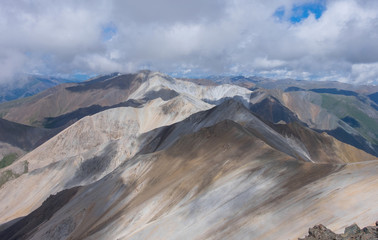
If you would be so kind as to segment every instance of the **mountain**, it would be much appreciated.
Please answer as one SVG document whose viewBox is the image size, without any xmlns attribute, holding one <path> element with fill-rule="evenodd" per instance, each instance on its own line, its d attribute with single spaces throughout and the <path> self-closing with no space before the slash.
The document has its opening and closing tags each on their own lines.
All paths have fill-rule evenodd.
<svg viewBox="0 0 378 240">
<path fill-rule="evenodd" d="M 375 193 L 367 190 L 377 185 L 362 185 L 366 181 L 374 181 L 377 168 L 376 162 L 355 165 L 348 167 L 337 165 L 308 163 L 299 161 L 272 148 L 240 125 L 231 121 L 223 121 L 213 126 L 185 136 L 164 150 L 153 153 L 138 155 L 126 161 L 113 171 L 100 180 L 82 187 L 73 187 L 46 199 L 44 203 L 27 217 L 22 219 L 0 235 L 9 239 L 27 236 L 37 239 L 45 238 L 50 239 L 69 238 L 79 239 L 88 238 L 107 238 L 138 239 L 147 238 L 160 239 L 190 237 L 206 238 L 211 235 L 220 238 L 236 238 L 254 236 L 258 239 L 274 239 L 305 234 L 301 232 L 293 232 L 284 222 L 303 228 L 310 222 L 301 219 L 311 219 L 310 223 L 328 219 L 342 225 L 356 212 L 364 212 L 365 223 L 376 216 L 377 211 L 367 211 L 373 207 L 371 200 Z M 367 204 L 350 207 L 340 206 L 338 202 L 347 197 L 350 201 L 366 201 Z M 91 171 L 97 172 L 94 162 L 90 160 L 94 167 L 90 168 L 90 162 L 74 174 L 91 174 Z M 267 221 L 273 225 L 277 231 L 272 232 L 266 225 Z M 40 179 L 45 179 L 47 172 L 56 172 L 50 168 Z M 50 206 L 59 206 L 52 213 Z M 353 181 L 346 181 L 353 173 Z M 22 202 L 31 203 L 30 198 Z M 324 193 L 324 183 L 328 188 Z M 340 187 L 346 191 L 337 191 Z M 341 217 L 332 217 L 336 213 Z M 169 227 L 172 231 L 163 231 Z M 50 185 L 53 178 L 48 178 Z M 6 195 L 13 195 L 14 190 Z M 40 171 L 34 174 L 42 175 Z M 45 182 L 40 184 L 46 186 Z"/>
<path fill-rule="evenodd" d="M 346 143 L 350 144 L 371 154 L 378 156 L 378 113 L 373 102 L 369 100 L 366 96 L 356 93 L 344 95 L 345 90 L 339 90 L 334 93 L 329 93 L 328 89 L 316 92 L 309 90 L 299 89 L 288 91 L 283 91 L 279 89 L 267 89 L 255 88 L 252 93 L 249 106 L 250 110 L 266 120 L 274 123 L 283 122 L 287 123 L 292 122 L 302 123 L 301 124 L 321 133 L 324 132 Z"/>
<path fill-rule="evenodd" d="M 19 100 L 5 103 L 0 105 L 0 114 L 5 119 L 23 124 L 35 126 L 42 126 L 44 118 L 51 117 L 55 117 L 81 108 L 93 105 L 107 106 L 119 103 L 127 99 L 128 93 L 134 90 L 143 81 L 143 74 L 127 74 L 129 75 L 118 76 L 113 82 L 106 79 L 102 81 L 98 81 L 94 80 L 80 83 L 68 83 L 59 85 L 42 92 L 29 98 Z"/>
<path fill-rule="evenodd" d="M 318 132 L 324 132 L 346 143 L 350 144 L 371 154 L 378 156 L 378 107 L 375 96 L 378 90 L 378 86 L 355 85 L 330 81 L 302 81 L 290 79 L 283 79 L 277 80 L 259 77 L 253 77 L 235 76 L 231 77 L 217 76 L 212 76 L 207 79 L 213 81 L 217 84 L 234 84 L 245 87 L 253 91 L 250 101 L 250 110 L 266 120 L 275 123 L 282 121 L 287 122 L 295 121 L 303 124 Z"/>
<path fill-rule="evenodd" d="M 31 96 L 50 88 L 63 83 L 73 82 L 76 80 L 71 80 L 62 78 L 58 78 L 45 76 L 33 75 L 28 75 L 9 83 L 0 83 L 0 103 L 14 100 Z"/>
<path fill-rule="evenodd" d="M 241 91 L 246 102 L 248 101 L 247 95 L 251 92 L 247 89 L 232 85 L 226 86 L 199 86 L 193 83 L 179 80 L 177 85 L 173 82 L 174 80 L 166 75 L 158 73 L 152 73 L 148 71 L 142 71 L 136 74 L 130 74 L 116 75 L 112 77 L 103 79 L 102 77 L 85 82 L 62 84 L 29 98 L 19 100 L 0 104 L 0 115 L 5 119 L 23 124 L 41 127 L 48 118 L 52 118 L 60 116 L 64 114 L 71 113 L 81 108 L 86 108 L 98 105 L 102 107 L 109 107 L 126 101 L 129 99 L 146 99 L 154 98 L 154 95 L 160 96 L 167 90 L 197 96 L 208 101 L 216 101 L 228 96 L 233 96 L 235 91 Z M 150 82 L 145 80 L 150 78 Z M 198 91 L 193 93 L 190 91 Z"/>
<path fill-rule="evenodd" d="M 249 88 L 231 83 L 215 83 L 186 79 L 176 79 L 158 72 L 143 71 L 133 74 L 115 74 L 110 77 L 92 79 L 81 83 L 70 83 L 57 86 L 31 97 L 1 104 L 2 120 L 7 131 L 22 136 L 34 131 L 32 140 L 24 136 L 30 146 L 27 153 L 1 170 L 0 203 L 0 239 L 248 239 L 293 239 L 305 236 L 307 227 L 322 223 L 338 232 L 353 221 L 361 225 L 372 225 L 377 215 L 378 159 L 373 155 L 333 136 L 324 129 L 332 129 L 335 117 L 337 126 L 342 126 L 336 111 L 324 108 L 314 100 L 326 94 L 307 90 L 295 91 L 297 95 L 278 89 Z M 54 135 L 44 139 L 43 144 L 35 144 L 39 131 Z M 11 146 L 22 146 L 4 135 L 0 140 Z M 345 122 L 344 129 L 363 134 Z M 20 123 L 32 123 L 32 127 Z M 352 105 L 358 108 L 366 105 Z M 326 117 L 322 123 L 320 116 Z"/>
<path fill-rule="evenodd" d="M 341 90 L 336 93 L 323 92 L 301 91 L 289 92 L 281 93 L 279 97 L 284 105 L 296 113 L 299 119 L 307 124 L 313 129 L 322 132 L 326 132 L 338 139 L 377 156 L 378 150 L 378 111 L 375 109 L 374 104 L 362 95 L 355 93 L 352 95 L 339 94 Z"/>
<path fill-rule="evenodd" d="M 180 94 L 188 94 L 211 104 L 218 104 L 228 97 L 236 97 L 253 112 L 268 121 L 275 123 L 280 121 L 289 122 L 293 121 L 301 122 L 316 131 L 325 132 L 341 141 L 352 145 L 378 157 L 378 111 L 372 107 L 373 102 L 356 93 L 345 96 L 345 92 L 352 92 L 348 90 L 335 91 L 339 94 L 322 93 L 318 88 L 317 92 L 304 90 L 288 91 L 283 91 L 279 89 L 255 89 L 249 90 L 245 88 L 230 84 L 231 80 L 225 80 L 226 84 L 205 84 L 205 80 L 198 84 L 198 80 L 191 81 L 187 79 L 175 81 L 173 85 L 173 79 L 168 76 L 147 71 L 142 71 L 135 74 L 122 74 L 116 73 L 91 79 L 85 82 L 60 85 L 30 98 L 11 102 L 0 105 L 0 114 L 5 119 L 32 126 L 52 128 L 68 126 L 77 120 L 87 115 L 119 106 L 138 105 L 139 103 L 128 100 L 137 99 L 145 101 L 160 96 L 167 98 Z M 235 81 L 246 81 L 247 78 L 237 77 Z M 234 94 L 238 91 L 243 94 Z"/>
</svg>

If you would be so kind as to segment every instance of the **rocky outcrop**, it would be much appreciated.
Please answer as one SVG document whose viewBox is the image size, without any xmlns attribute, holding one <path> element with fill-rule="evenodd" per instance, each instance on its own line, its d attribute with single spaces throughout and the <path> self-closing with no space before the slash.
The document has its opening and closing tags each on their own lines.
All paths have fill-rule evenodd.
<svg viewBox="0 0 378 240">
<path fill-rule="evenodd" d="M 361 240 L 374 240 L 378 239 L 378 234 L 377 230 L 378 222 L 377 220 L 376 226 L 369 226 L 362 229 L 356 224 L 352 224 L 351 226 L 346 227 L 343 234 L 337 234 L 333 232 L 320 223 L 320 225 L 316 225 L 308 231 L 309 235 L 304 238 L 298 240 L 352 240 L 356 239 Z"/>
</svg>

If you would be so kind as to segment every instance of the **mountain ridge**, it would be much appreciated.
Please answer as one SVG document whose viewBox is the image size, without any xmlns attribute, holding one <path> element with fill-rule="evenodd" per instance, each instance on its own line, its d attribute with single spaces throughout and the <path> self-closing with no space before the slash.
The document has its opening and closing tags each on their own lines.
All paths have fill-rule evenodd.
<svg viewBox="0 0 378 240">
<path fill-rule="evenodd" d="M 15 133 L 10 126 L 28 131 L 56 132 L 40 146 L 25 138 L 31 146 L 27 153 L 0 171 L 0 236 L 9 239 L 159 239 L 197 238 L 236 239 L 250 238 L 261 239 L 292 239 L 304 236 L 307 227 L 321 222 L 338 231 L 353 219 L 361 225 L 370 225 L 378 213 L 374 205 L 378 197 L 377 158 L 328 134 L 335 126 L 362 137 L 367 123 L 350 116 L 361 124 L 352 126 L 344 122 L 339 123 L 340 114 L 322 105 L 323 93 L 303 91 L 286 92 L 280 89 L 247 88 L 231 84 L 208 84 L 174 78 L 158 72 L 143 71 L 135 74 L 116 74 L 92 79 L 86 82 L 61 85 L 26 99 L 0 104 L 0 111 L 8 111 L 0 121 L 8 124 L 5 128 L 10 134 Z M 360 102 L 350 105 L 357 108 L 361 103 L 363 113 L 374 110 L 354 96 L 348 96 Z M 31 116 L 36 116 L 34 125 L 43 127 L 21 125 L 6 119 L 30 122 Z M 316 123 L 325 127 L 321 130 L 315 129 Z M 31 111 L 21 115 L 21 111 L 27 108 Z M 319 116 L 325 117 L 323 126 Z M 317 120 L 311 123 L 308 119 Z"/>
</svg>

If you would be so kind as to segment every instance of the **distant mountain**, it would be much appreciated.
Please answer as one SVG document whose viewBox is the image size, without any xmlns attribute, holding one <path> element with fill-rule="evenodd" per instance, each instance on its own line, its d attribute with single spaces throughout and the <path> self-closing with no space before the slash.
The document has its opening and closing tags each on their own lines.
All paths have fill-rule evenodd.
<svg viewBox="0 0 378 240">
<path fill-rule="evenodd" d="M 127 101 L 129 99 L 149 99 L 159 97 L 164 97 L 163 94 L 168 96 L 172 91 L 190 93 L 197 95 L 206 101 L 218 101 L 227 96 L 232 96 L 240 90 L 243 94 L 243 98 L 246 104 L 248 104 L 250 90 L 233 85 L 225 86 L 198 86 L 197 84 L 184 81 L 179 81 L 180 84 L 176 84 L 175 80 L 169 76 L 158 73 L 154 73 L 147 71 L 142 71 L 135 74 L 117 74 L 96 78 L 80 83 L 67 83 L 56 86 L 29 98 L 21 99 L 14 101 L 0 104 L 0 115 L 5 119 L 27 125 L 42 127 L 44 123 L 50 119 L 81 109 L 95 106 L 108 107 Z"/>
<path fill-rule="evenodd" d="M 374 94 L 366 95 L 364 86 L 360 87 L 341 83 L 332 82 L 331 86 L 345 87 L 356 91 L 333 88 L 321 88 L 326 83 L 309 83 L 305 85 L 307 81 L 281 80 L 270 80 L 265 78 L 229 77 L 212 77 L 208 79 L 184 79 L 173 84 L 174 80 L 168 76 L 147 71 L 142 71 L 136 74 L 123 74 L 117 73 L 96 77 L 82 83 L 67 83 L 54 87 L 34 96 L 27 98 L 0 104 L 0 116 L 8 120 L 31 126 L 54 128 L 68 126 L 81 118 L 107 109 L 131 105 L 136 106 L 146 101 L 159 97 L 166 99 L 172 98 L 181 93 L 193 95 L 210 104 L 218 104 L 230 97 L 237 99 L 259 117 L 269 122 L 276 123 L 281 121 L 285 123 L 298 122 L 318 132 L 325 132 L 344 142 L 352 145 L 378 157 L 378 105 L 370 99 L 374 98 Z M 251 85 L 247 82 L 253 83 L 254 88 L 245 89 Z M 235 95 L 236 92 L 243 92 L 243 95 Z M 131 103 L 129 99 L 140 99 Z M 266 89 L 257 86 L 270 87 Z"/>
<path fill-rule="evenodd" d="M 78 83 L 66 83 L 58 85 L 31 97 L 4 103 L 0 105 L 0 115 L 5 119 L 23 124 L 41 127 L 44 123 L 44 119 L 59 116 L 76 110 L 80 108 L 85 108 L 93 105 L 108 106 L 117 104 L 127 100 L 128 94 L 135 90 L 143 81 L 143 75 L 132 74 L 120 75 L 117 73 L 91 79 L 87 81 Z"/>
<path fill-rule="evenodd" d="M 369 97 L 369 98 L 377 104 L 378 104 L 378 92 L 376 92 L 367 96 Z"/>
<path fill-rule="evenodd" d="M 169 76 L 145 71 L 134 74 L 124 74 L 116 73 L 97 77 L 81 83 L 67 83 L 54 87 L 32 97 L 0 104 L 0 116 L 7 120 L 37 127 L 58 128 L 66 127 L 85 116 L 92 115 L 107 109 L 125 106 L 138 106 L 147 101 L 160 97 L 166 100 L 181 94 L 189 94 L 210 104 L 219 104 L 226 99 L 234 98 L 242 103 L 250 110 L 262 119 L 276 124 L 281 121 L 285 123 L 296 122 L 319 132 L 325 132 L 340 140 L 352 145 L 378 157 L 378 113 L 374 107 L 374 102 L 364 95 L 353 91 L 331 88 L 310 88 L 306 89 L 294 86 L 286 87 L 285 92 L 281 89 L 267 89 L 254 87 L 249 90 L 244 87 L 236 86 L 233 82 L 243 86 L 247 85 L 242 81 L 249 81 L 246 77 L 214 78 L 206 80 L 187 79 L 175 80 Z M 253 78 L 253 82 L 263 82 L 268 83 L 269 79 Z M 211 79 L 215 79 L 217 83 L 212 84 Z M 288 81 L 296 83 L 304 81 Z M 313 85 L 321 86 L 315 82 Z M 223 80 L 226 84 L 221 84 Z"/>
<path fill-rule="evenodd" d="M 345 83 L 334 81 L 314 81 L 304 80 L 284 79 L 280 79 L 276 80 L 265 78 L 251 77 L 245 79 L 255 83 L 257 87 L 268 89 L 279 89 L 284 90 L 291 87 L 301 88 L 306 90 L 315 89 L 336 89 L 344 91 L 352 91 L 356 92 L 360 94 L 367 95 L 378 91 L 378 86 L 370 85 L 357 85 Z"/>
<path fill-rule="evenodd" d="M 74 80 L 71 80 L 60 78 L 49 77 L 32 75 L 29 75 L 24 78 L 19 80 L 16 80 L 10 83 L 4 83 L 0 84 L 0 103 L 3 102 L 15 100 L 21 98 L 29 97 L 50 88 L 63 83 L 74 82 Z"/>
<path fill-rule="evenodd" d="M 378 89 L 378 86 L 356 85 L 331 81 L 304 81 L 289 79 L 276 80 L 272 79 L 257 77 L 248 77 L 238 76 L 232 77 L 212 76 L 208 78 L 214 81 L 218 84 L 236 84 L 240 86 L 246 87 L 253 91 L 251 95 L 250 110 L 265 120 L 276 123 L 282 121 L 286 123 L 291 122 L 300 122 L 314 130 L 320 132 L 324 132 L 333 136 L 339 140 L 352 145 L 378 157 L 378 104 L 375 102 Z"/>
<path fill-rule="evenodd" d="M 262 99 L 274 97 L 278 103 L 285 107 L 287 114 L 283 115 L 277 110 L 271 111 L 271 115 L 275 117 L 275 120 L 271 117 L 267 119 L 277 123 L 279 120 L 300 122 L 319 132 L 325 132 L 333 136 L 338 139 L 370 153 L 378 157 L 378 112 L 375 103 L 362 94 L 347 90 L 333 89 L 325 88 L 323 89 L 317 89 L 286 91 L 271 89 L 265 91 L 264 96 L 260 96 Z M 261 109 L 270 109 L 269 105 L 265 107 L 257 105 L 265 104 L 263 99 L 253 108 L 264 112 L 259 114 L 264 117 L 268 112 Z M 296 116 L 297 119 L 292 120 L 285 118 L 285 116 Z"/>
</svg>

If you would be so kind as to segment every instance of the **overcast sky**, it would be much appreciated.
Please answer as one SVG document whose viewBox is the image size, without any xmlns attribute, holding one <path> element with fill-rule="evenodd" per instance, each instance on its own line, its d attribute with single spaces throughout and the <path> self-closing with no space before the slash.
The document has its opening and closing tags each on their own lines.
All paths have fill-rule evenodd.
<svg viewBox="0 0 378 240">
<path fill-rule="evenodd" d="M 378 0 L 347 0 L 317 1 L 293 0 L 254 0 L 137 0 L 133 1 L 121 0 L 92 0 L 88 1 L 66 0 L 0 0 L 0 81 L 14 81 L 21 73 L 29 73 L 68 76 L 75 74 L 100 74 L 117 71 L 124 72 L 132 72 L 141 69 L 151 69 L 173 74 L 192 76 L 216 74 L 238 74 L 285 78 L 324 80 L 335 80 L 354 83 L 371 83 L 378 84 Z"/>
</svg>

